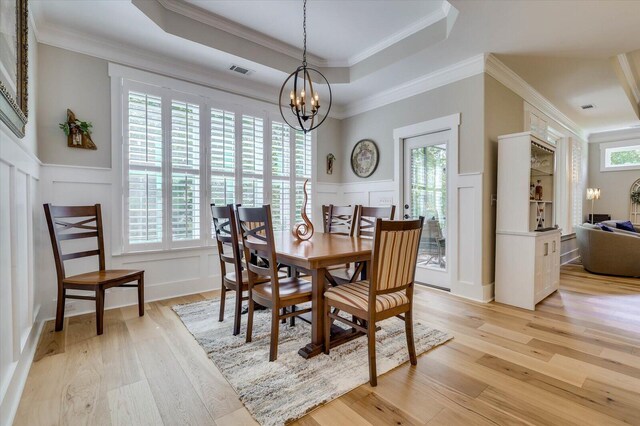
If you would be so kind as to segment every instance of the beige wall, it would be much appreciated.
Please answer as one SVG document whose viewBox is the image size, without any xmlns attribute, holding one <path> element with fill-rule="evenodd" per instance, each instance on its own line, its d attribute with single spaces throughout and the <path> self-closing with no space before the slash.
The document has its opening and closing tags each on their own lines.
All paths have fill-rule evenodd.
<svg viewBox="0 0 640 426">
<path fill-rule="evenodd" d="M 105 60 L 38 43 L 39 62 L 38 85 L 39 96 L 38 113 L 39 152 L 41 161 L 46 164 L 60 164 L 111 168 L 111 155 L 110 80 L 108 76 L 108 64 Z M 78 119 L 91 122 L 93 126 L 92 138 L 97 147 L 97 151 L 67 147 L 66 137 L 58 125 L 66 120 L 66 108 L 72 109 Z"/>
<path fill-rule="evenodd" d="M 594 214 L 610 214 L 613 219 L 629 220 L 629 206 L 630 188 L 634 181 L 640 178 L 640 170 L 611 171 L 603 172 L 600 171 L 600 143 L 589 143 L 588 187 L 597 187 L 601 189 L 601 198 L 594 203 Z M 591 212 L 591 202 L 587 202 L 584 211 L 585 219 Z"/>
<path fill-rule="evenodd" d="M 332 118 L 328 118 L 316 132 L 316 150 L 317 172 L 317 181 L 323 183 L 341 183 L 341 168 L 343 160 L 341 153 L 341 141 L 342 121 Z M 334 164 L 333 173 L 330 175 L 326 173 L 326 158 L 329 153 L 333 153 L 336 158 Z"/>
<path fill-rule="evenodd" d="M 393 180 L 394 174 L 393 129 L 461 112 L 460 141 L 460 173 L 483 172 L 484 143 L 483 136 L 483 75 L 476 75 L 454 83 L 345 119 L 342 123 L 342 151 L 337 156 L 341 171 L 341 179 L 342 183 L 364 181 L 352 172 L 350 165 L 350 154 L 356 142 L 365 138 L 371 139 L 379 146 L 380 160 L 377 170 L 367 180 L 375 181 L 384 180 Z"/>
<path fill-rule="evenodd" d="M 483 194 L 483 214 L 486 219 L 483 226 L 483 285 L 494 281 L 496 206 L 491 204 L 491 195 L 497 193 L 497 153 L 498 149 L 497 138 L 502 135 L 524 131 L 524 102 L 522 98 L 489 75 L 484 74 L 485 94 L 484 99 L 485 121 L 484 131 L 485 137 L 484 169 Z"/>
</svg>

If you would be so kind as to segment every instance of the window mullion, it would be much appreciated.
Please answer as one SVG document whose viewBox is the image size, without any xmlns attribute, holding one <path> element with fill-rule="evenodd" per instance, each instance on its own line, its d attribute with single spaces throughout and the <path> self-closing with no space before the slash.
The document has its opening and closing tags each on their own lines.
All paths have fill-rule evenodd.
<svg viewBox="0 0 640 426">
<path fill-rule="evenodd" d="M 164 249 L 169 249 L 172 245 L 172 200 L 172 139 L 171 94 L 168 89 L 163 89 L 162 94 L 162 111 L 163 153 L 162 171 L 163 193 L 164 204 L 163 207 L 163 236 L 162 241 Z"/>
<path fill-rule="evenodd" d="M 237 205 L 242 202 L 243 167 L 242 163 L 243 147 L 243 136 L 242 132 L 243 126 L 243 112 L 242 108 L 238 107 L 233 109 L 235 116 L 235 170 L 234 176 L 235 188 L 235 194 L 234 199 Z"/>
<path fill-rule="evenodd" d="M 269 115 L 265 113 L 263 116 L 263 185 L 264 192 L 263 199 L 263 204 L 272 204 L 272 183 L 273 179 L 272 174 L 272 124 L 270 120 Z"/>
<path fill-rule="evenodd" d="M 290 186 L 289 191 L 290 202 L 289 209 L 289 215 L 290 219 L 289 222 L 292 226 L 295 226 L 296 212 L 295 213 L 296 205 L 296 193 L 295 195 L 296 187 L 296 132 L 291 128 L 289 128 L 289 144 L 290 154 L 289 177 Z"/>
<path fill-rule="evenodd" d="M 202 246 L 212 244 L 211 230 L 212 222 L 210 215 L 210 206 L 212 198 L 211 189 L 211 107 L 206 104 L 200 104 L 200 175 L 201 183 L 200 187 L 201 211 L 200 237 Z"/>
</svg>

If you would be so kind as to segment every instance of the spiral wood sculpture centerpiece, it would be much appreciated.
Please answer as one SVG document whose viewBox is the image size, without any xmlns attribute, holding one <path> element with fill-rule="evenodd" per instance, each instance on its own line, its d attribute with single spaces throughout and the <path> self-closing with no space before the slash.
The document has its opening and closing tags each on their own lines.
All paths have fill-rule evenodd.
<svg viewBox="0 0 640 426">
<path fill-rule="evenodd" d="M 308 180 L 305 180 L 303 187 L 303 193 L 304 195 L 302 208 L 301 213 L 301 217 L 304 222 L 296 224 L 292 231 L 293 235 L 298 239 L 304 241 L 309 240 L 313 236 L 314 232 L 314 228 L 312 223 L 309 219 L 306 212 L 308 199 L 307 188 Z"/>
</svg>

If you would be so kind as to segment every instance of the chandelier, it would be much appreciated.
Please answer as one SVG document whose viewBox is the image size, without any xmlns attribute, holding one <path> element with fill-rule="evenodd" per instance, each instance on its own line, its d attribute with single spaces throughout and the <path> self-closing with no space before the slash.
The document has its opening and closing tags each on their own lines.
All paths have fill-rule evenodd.
<svg viewBox="0 0 640 426">
<path fill-rule="evenodd" d="M 279 98 L 279 107 L 282 118 L 291 128 L 306 133 L 319 127 L 328 116 L 332 102 L 331 88 L 328 81 L 321 72 L 308 66 L 306 56 L 307 52 L 306 43 L 307 36 L 306 31 L 306 6 L 307 0 L 303 2 L 303 52 L 302 65 L 289 75 L 281 87 Z M 319 94 L 314 88 L 314 82 L 327 85 L 329 94 L 328 105 L 321 104 Z"/>
</svg>

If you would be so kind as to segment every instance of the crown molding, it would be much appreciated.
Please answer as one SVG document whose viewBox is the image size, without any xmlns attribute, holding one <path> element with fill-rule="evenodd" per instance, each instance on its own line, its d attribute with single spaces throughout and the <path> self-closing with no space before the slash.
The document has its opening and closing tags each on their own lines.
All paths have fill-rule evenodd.
<svg viewBox="0 0 640 426">
<path fill-rule="evenodd" d="M 349 117 L 393 103 L 455 82 L 484 72 L 485 55 L 477 55 L 405 83 L 390 89 L 381 92 L 369 97 L 355 101 L 345 106 L 338 117 L 341 119 Z"/>
<path fill-rule="evenodd" d="M 221 16 L 181 0 L 157 0 L 159 4 L 166 9 L 215 28 L 291 57 L 297 58 L 302 56 L 302 50 L 291 45 L 232 21 Z M 367 48 L 345 59 L 330 60 L 308 53 L 309 63 L 319 67 L 350 67 L 376 54 L 385 49 L 447 17 L 456 10 L 448 1 L 444 0 L 439 9 L 421 18 L 410 25 Z"/>
<path fill-rule="evenodd" d="M 626 80 L 630 88 L 636 103 L 636 104 L 640 105 L 640 89 L 637 82 L 634 77 L 626 54 L 622 53 L 617 55 L 617 59 Z"/>
<path fill-rule="evenodd" d="M 590 143 L 613 142 L 636 139 L 640 139 L 640 127 L 634 127 L 630 128 L 594 133 L 590 134 L 588 140 L 589 144 Z"/>
<path fill-rule="evenodd" d="M 588 134 L 576 123 L 563 113 L 546 98 L 497 58 L 492 54 L 486 55 L 485 72 L 497 80 L 522 98 L 530 104 L 544 113 L 564 127 L 568 130 L 584 140 L 588 140 Z"/>
<path fill-rule="evenodd" d="M 166 9 L 202 23 L 270 49 L 295 58 L 302 58 L 302 50 L 264 34 L 234 22 L 223 17 L 181 0 L 157 0 L 159 4 Z M 308 53 L 307 56 L 310 63 L 320 67 L 329 66 L 326 60 L 315 55 Z M 342 65 L 332 64 L 331 66 L 344 66 Z"/>
<path fill-rule="evenodd" d="M 446 19 L 451 11 L 455 10 L 447 1 L 443 1 L 440 8 L 399 31 L 358 53 L 349 57 L 347 61 L 341 65 L 336 65 L 330 62 L 325 66 L 346 66 L 350 67 L 372 56 L 412 35 L 430 26 L 443 19 Z"/>
</svg>

